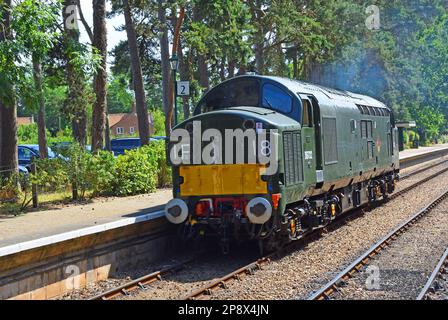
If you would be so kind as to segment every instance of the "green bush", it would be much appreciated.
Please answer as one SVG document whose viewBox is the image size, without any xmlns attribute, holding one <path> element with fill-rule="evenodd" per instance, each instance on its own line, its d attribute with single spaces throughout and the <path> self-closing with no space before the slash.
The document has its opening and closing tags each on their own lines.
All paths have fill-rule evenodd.
<svg viewBox="0 0 448 320">
<path fill-rule="evenodd" d="M 65 158 L 45 159 L 37 159 L 37 175 L 31 175 L 31 181 L 39 185 L 41 190 L 49 191 L 60 191 L 67 190 L 76 185 L 80 199 L 84 199 L 87 191 L 92 191 L 92 196 L 126 196 L 152 192 L 158 187 L 165 187 L 171 184 L 171 168 L 167 165 L 164 141 L 157 141 L 141 148 L 129 151 L 115 158 L 111 152 L 103 151 L 93 155 L 86 151 L 76 144 L 71 145 L 64 154 Z"/>
<path fill-rule="evenodd" d="M 154 135 L 157 136 L 165 136 L 165 116 L 164 112 L 159 109 L 155 109 L 151 111 L 153 119 L 154 127 Z"/>
<path fill-rule="evenodd" d="M 164 141 L 157 141 L 150 144 L 154 149 L 155 154 L 157 158 L 157 164 L 158 168 L 157 172 L 158 180 L 158 187 L 161 188 L 169 186 L 172 184 L 172 171 L 170 166 L 168 165 L 166 157 L 166 146 Z"/>
<path fill-rule="evenodd" d="M 67 172 L 67 164 L 65 160 L 58 158 L 52 159 L 35 159 L 37 172 L 36 174 L 30 174 L 30 179 L 31 183 L 37 184 L 41 191 L 48 192 L 53 192 L 67 190 L 70 181 Z"/>
<path fill-rule="evenodd" d="M 446 135 L 441 135 L 438 142 L 442 144 L 448 143 L 448 135 L 444 134 Z"/>
<path fill-rule="evenodd" d="M 409 134 L 407 130 L 403 130 L 403 141 L 404 145 L 408 145 L 410 140 L 409 138 Z"/>
<path fill-rule="evenodd" d="M 116 177 L 114 181 L 114 193 L 119 196 L 126 196 L 151 192 L 155 191 L 158 182 L 157 177 L 158 168 L 157 167 L 157 156 L 155 152 L 156 149 L 152 146 L 145 146 L 138 149 L 128 151 L 123 155 L 118 156 L 116 163 Z"/>
<path fill-rule="evenodd" d="M 89 184 L 94 196 L 101 195 L 113 195 L 113 184 L 116 177 L 116 169 L 115 165 L 116 161 L 112 153 L 107 151 L 101 151 L 94 156 L 92 156 L 88 166 L 88 180 Z"/>
<path fill-rule="evenodd" d="M 68 149 L 67 159 L 65 161 L 66 170 L 67 176 L 73 188 L 75 188 L 78 190 L 80 198 L 84 200 L 86 192 L 90 187 L 89 183 L 90 179 L 90 173 L 88 169 L 92 158 L 92 155 L 84 150 L 80 145 L 76 144 L 72 144 Z"/>
</svg>

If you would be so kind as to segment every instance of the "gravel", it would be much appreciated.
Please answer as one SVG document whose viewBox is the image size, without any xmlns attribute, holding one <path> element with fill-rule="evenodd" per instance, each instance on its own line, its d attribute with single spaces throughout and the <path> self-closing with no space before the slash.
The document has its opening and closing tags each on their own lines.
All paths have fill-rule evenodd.
<svg viewBox="0 0 448 320">
<path fill-rule="evenodd" d="M 448 200 L 445 200 L 420 220 L 377 256 L 353 278 L 348 280 L 345 286 L 335 295 L 336 299 L 404 300 L 416 299 L 448 245 L 448 226 L 446 222 L 448 215 Z M 376 275 L 372 277 L 372 270 L 377 270 Z M 376 286 L 371 286 L 373 280 Z"/>
<path fill-rule="evenodd" d="M 448 261 L 446 258 L 444 265 L 437 276 L 433 282 L 431 287 L 430 289 L 424 298 L 428 300 L 448 300 Z"/>
</svg>

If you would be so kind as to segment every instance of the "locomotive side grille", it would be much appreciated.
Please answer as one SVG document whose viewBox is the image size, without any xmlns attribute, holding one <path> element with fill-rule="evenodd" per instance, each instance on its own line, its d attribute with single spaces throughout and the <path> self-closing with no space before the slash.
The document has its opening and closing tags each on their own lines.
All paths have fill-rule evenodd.
<svg viewBox="0 0 448 320">
<path fill-rule="evenodd" d="M 325 164 L 337 163 L 338 159 L 337 141 L 336 120 L 335 118 L 323 118 L 323 134 L 324 152 Z"/>
<path fill-rule="evenodd" d="M 296 184 L 303 180 L 302 164 L 300 132 L 285 132 L 283 135 L 284 162 L 285 166 L 285 179 L 286 185 Z"/>
</svg>

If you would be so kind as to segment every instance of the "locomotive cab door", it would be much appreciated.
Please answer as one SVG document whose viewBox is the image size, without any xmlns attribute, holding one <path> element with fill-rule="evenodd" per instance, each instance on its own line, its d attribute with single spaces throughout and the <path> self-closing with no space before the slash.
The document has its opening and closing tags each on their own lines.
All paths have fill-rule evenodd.
<svg viewBox="0 0 448 320">
<path fill-rule="evenodd" d="M 320 189 L 322 187 L 324 179 L 323 174 L 321 126 L 320 109 L 317 100 L 314 96 L 310 95 L 301 94 L 302 110 L 302 131 L 304 178 L 310 185 L 316 185 L 316 189 Z"/>
</svg>

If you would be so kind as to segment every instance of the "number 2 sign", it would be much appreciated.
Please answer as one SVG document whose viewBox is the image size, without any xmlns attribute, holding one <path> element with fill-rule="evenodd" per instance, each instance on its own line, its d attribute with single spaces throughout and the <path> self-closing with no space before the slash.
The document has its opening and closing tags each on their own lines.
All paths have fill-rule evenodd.
<svg viewBox="0 0 448 320">
<path fill-rule="evenodd" d="M 177 95 L 180 96 L 189 96 L 190 94 L 190 89 L 189 82 L 187 81 L 178 81 L 177 84 Z"/>
</svg>

